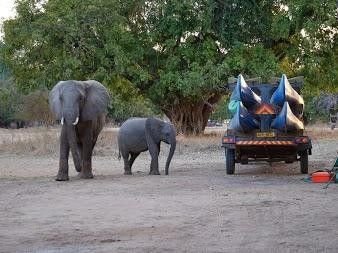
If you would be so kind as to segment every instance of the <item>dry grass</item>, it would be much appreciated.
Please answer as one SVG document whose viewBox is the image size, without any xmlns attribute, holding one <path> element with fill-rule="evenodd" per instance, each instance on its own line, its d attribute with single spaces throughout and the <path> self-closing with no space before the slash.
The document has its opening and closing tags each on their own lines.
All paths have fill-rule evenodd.
<svg viewBox="0 0 338 253">
<path fill-rule="evenodd" d="M 0 130 L 0 151 L 2 152 L 18 154 L 30 154 L 37 155 L 50 154 L 54 154 L 58 152 L 58 139 L 59 133 L 56 129 L 46 128 L 40 127 L 42 128 L 35 128 L 12 130 Z"/>
<path fill-rule="evenodd" d="M 205 135 L 197 136 L 190 136 L 178 135 L 176 139 L 177 139 L 177 150 L 179 154 L 185 153 L 188 152 L 202 152 L 207 150 L 210 151 L 216 151 L 220 149 L 221 145 L 221 139 L 224 134 L 224 131 L 209 131 L 204 134 Z"/>
<path fill-rule="evenodd" d="M 59 142 L 60 128 L 42 128 L 31 128 L 15 130 L 0 130 L 0 152 L 7 153 L 19 154 L 36 155 L 59 155 Z M 117 146 L 116 137 L 117 131 L 106 129 L 99 135 L 98 141 L 96 147 L 95 145 L 94 155 L 104 156 L 107 155 L 117 154 Z"/>
<path fill-rule="evenodd" d="M 14 130 L 0 129 L 0 152 L 5 153 L 32 155 L 59 155 L 59 140 L 60 128 L 46 128 L 42 127 L 40 128 L 31 128 Z M 203 136 L 195 137 L 186 137 L 182 135 L 177 136 L 177 150 L 180 154 L 187 152 L 201 152 L 205 150 L 214 150 L 219 149 L 221 138 L 223 131 L 211 132 L 210 131 Z M 105 128 L 100 134 L 94 150 L 94 155 L 99 156 L 118 156 L 117 133 L 119 129 L 113 128 Z"/>
<path fill-rule="evenodd" d="M 338 138 L 338 129 L 331 130 L 327 124 L 315 124 L 317 125 L 312 125 L 308 126 L 305 132 L 305 134 L 309 136 L 314 140 L 326 139 L 327 140 L 337 140 Z"/>
<path fill-rule="evenodd" d="M 118 129 L 116 128 L 104 128 L 102 132 L 100 134 L 98 138 L 98 140 L 94 150 L 93 154 L 99 156 L 108 156 L 110 155 L 118 157 L 118 150 L 117 137 Z"/>
<path fill-rule="evenodd" d="M 59 152 L 59 140 L 60 128 L 42 128 L 31 128 L 14 130 L 0 129 L 0 152 L 7 153 L 33 155 L 53 155 L 58 156 Z M 177 135 L 177 154 L 184 154 L 188 152 L 219 151 L 221 147 L 221 139 L 226 129 L 218 128 L 208 128 L 203 136 L 189 136 Z M 117 134 L 118 130 L 117 128 L 107 127 L 101 132 L 94 150 L 94 155 L 99 156 L 118 156 Z M 308 127 L 305 134 L 309 135 L 314 141 L 321 139 L 336 140 L 338 139 L 338 129 L 330 130 L 328 126 L 324 125 L 314 125 Z"/>
</svg>

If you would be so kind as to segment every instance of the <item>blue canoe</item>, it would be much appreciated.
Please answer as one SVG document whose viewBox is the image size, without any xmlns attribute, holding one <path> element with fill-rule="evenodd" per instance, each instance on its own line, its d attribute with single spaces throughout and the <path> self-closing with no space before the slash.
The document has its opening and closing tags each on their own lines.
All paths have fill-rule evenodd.
<svg viewBox="0 0 338 253">
<path fill-rule="evenodd" d="M 304 125 L 302 121 L 297 118 L 293 113 L 287 101 L 285 101 L 282 109 L 280 112 L 272 122 L 271 124 L 271 128 L 285 131 L 302 130 L 304 129 Z"/>
<path fill-rule="evenodd" d="M 254 129 L 258 129 L 259 125 L 258 121 L 254 118 L 253 114 L 249 113 L 248 111 L 240 101 L 238 106 L 236 112 L 231 120 L 229 125 L 229 129 L 246 132 L 250 132 Z"/>
<path fill-rule="evenodd" d="M 301 116 L 303 112 L 304 106 L 304 101 L 302 97 L 293 88 L 290 84 L 285 74 L 283 74 L 279 84 L 277 88 L 273 94 L 272 95 L 270 101 L 270 103 L 276 105 L 280 107 L 284 106 L 284 102 L 286 101 L 289 103 L 290 107 L 297 117 Z"/>
<path fill-rule="evenodd" d="M 257 106 L 261 104 L 261 99 L 247 84 L 244 79 L 242 75 L 240 74 L 237 79 L 237 82 L 235 87 L 230 98 L 230 102 L 228 107 L 231 113 L 234 114 L 239 106 L 239 102 L 243 102 L 242 103 L 248 110 L 252 110 L 255 106 Z"/>
</svg>

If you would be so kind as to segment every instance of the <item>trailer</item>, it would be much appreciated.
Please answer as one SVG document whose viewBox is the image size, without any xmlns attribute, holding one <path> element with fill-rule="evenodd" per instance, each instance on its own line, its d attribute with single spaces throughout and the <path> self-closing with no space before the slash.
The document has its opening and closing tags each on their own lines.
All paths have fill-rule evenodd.
<svg viewBox="0 0 338 253">
<path fill-rule="evenodd" d="M 283 162 L 288 163 L 299 162 L 301 174 L 308 174 L 308 156 L 312 154 L 312 144 L 309 136 L 304 135 L 304 126 L 302 117 L 304 106 L 304 102 L 299 94 L 300 94 L 303 83 L 303 77 L 297 77 L 288 80 L 284 74 L 282 78 L 276 78 L 272 81 L 268 83 L 263 83 L 258 79 L 254 79 L 243 84 L 244 79 L 240 76 L 234 83 L 229 83 L 228 86 L 233 92 L 232 96 L 234 99 L 228 107 L 233 110 L 233 117 L 228 125 L 228 128 L 222 139 L 222 146 L 225 151 L 226 169 L 226 173 L 230 175 L 235 173 L 235 163 L 246 164 L 259 161 L 264 161 L 269 163 L 276 162 Z M 251 103 L 242 100 L 249 98 L 247 97 L 252 96 Z M 236 103 L 239 105 L 236 109 L 233 108 Z M 239 95 L 234 92 L 241 93 Z M 236 99 L 237 102 L 232 102 Z"/>
</svg>

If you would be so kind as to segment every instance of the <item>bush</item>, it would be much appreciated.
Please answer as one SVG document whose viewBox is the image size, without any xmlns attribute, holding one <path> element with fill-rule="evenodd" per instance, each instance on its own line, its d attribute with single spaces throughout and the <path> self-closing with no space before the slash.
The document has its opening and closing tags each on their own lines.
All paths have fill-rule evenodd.
<svg viewBox="0 0 338 253">
<path fill-rule="evenodd" d="M 138 97 L 131 97 L 128 101 L 124 100 L 121 96 L 116 95 L 112 97 L 112 98 L 108 116 L 113 119 L 115 123 L 120 124 L 124 122 L 126 120 L 131 117 L 148 117 L 152 116 L 157 115 L 159 114 L 151 103 L 147 100 L 140 96 Z"/>
<path fill-rule="evenodd" d="M 10 80 L 1 80 L 0 83 L 0 126 L 7 126 L 11 123 L 9 122 L 16 120 L 16 113 L 18 112 L 18 108 L 21 101 L 22 96 L 21 95 L 13 84 L 14 83 Z"/>
<path fill-rule="evenodd" d="M 16 114 L 17 118 L 27 122 L 38 122 L 41 124 L 45 124 L 49 125 L 53 124 L 54 120 L 52 113 L 50 112 L 48 100 L 48 90 L 36 90 L 22 97 L 22 102 L 20 108 Z"/>
<path fill-rule="evenodd" d="M 219 121 L 217 122 L 222 122 L 227 119 L 231 118 L 231 116 L 229 113 L 228 107 L 229 99 L 230 98 L 229 95 L 225 95 L 227 96 L 223 96 L 223 97 L 217 105 L 214 110 L 210 118 L 210 119 L 215 120 Z"/>
<path fill-rule="evenodd" d="M 113 77 L 109 80 L 106 80 L 105 83 L 108 83 L 108 88 L 111 94 L 111 103 L 108 112 L 108 116 L 113 119 L 115 123 L 120 124 L 126 120 L 131 117 L 145 117 L 157 115 L 161 114 L 160 112 L 149 99 L 144 98 L 144 97 L 134 85 L 129 81 L 121 77 Z"/>
<path fill-rule="evenodd" d="M 333 93 L 329 93 L 325 92 L 327 93 L 321 93 L 320 95 L 316 96 L 310 96 L 306 97 L 305 103 L 306 106 L 305 115 L 310 122 L 322 121 L 327 122 L 328 122 L 329 118 L 329 112 L 330 108 L 332 108 L 336 109 L 338 106 L 338 94 Z"/>
<path fill-rule="evenodd" d="M 20 128 L 30 122 L 39 122 L 39 124 L 53 124 L 53 117 L 49 109 L 48 100 L 48 90 L 37 90 L 25 95 L 21 93 L 10 79 L 5 80 L 0 80 L 0 127 L 8 127 L 12 123 L 20 123 Z"/>
</svg>

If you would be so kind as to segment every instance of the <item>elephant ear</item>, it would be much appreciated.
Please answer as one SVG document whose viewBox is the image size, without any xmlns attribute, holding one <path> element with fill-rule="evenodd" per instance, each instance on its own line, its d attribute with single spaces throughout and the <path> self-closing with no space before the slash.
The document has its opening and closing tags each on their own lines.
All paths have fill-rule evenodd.
<svg viewBox="0 0 338 253">
<path fill-rule="evenodd" d="M 158 144 L 161 140 L 161 130 L 163 122 L 155 118 L 148 118 L 145 123 L 145 133 L 148 145 L 151 142 Z"/>
<path fill-rule="evenodd" d="M 61 109 L 62 109 L 60 97 L 61 94 L 64 86 L 66 82 L 65 81 L 61 81 L 57 83 L 50 92 L 49 95 L 49 105 L 50 109 L 54 115 L 57 120 L 60 120 L 62 116 Z"/>
<path fill-rule="evenodd" d="M 85 88 L 86 92 L 85 101 L 81 114 L 82 120 L 86 121 L 89 120 L 94 120 L 99 115 L 107 112 L 107 110 L 109 99 L 109 94 L 106 88 L 100 83 L 94 80 L 83 81 Z"/>
</svg>

